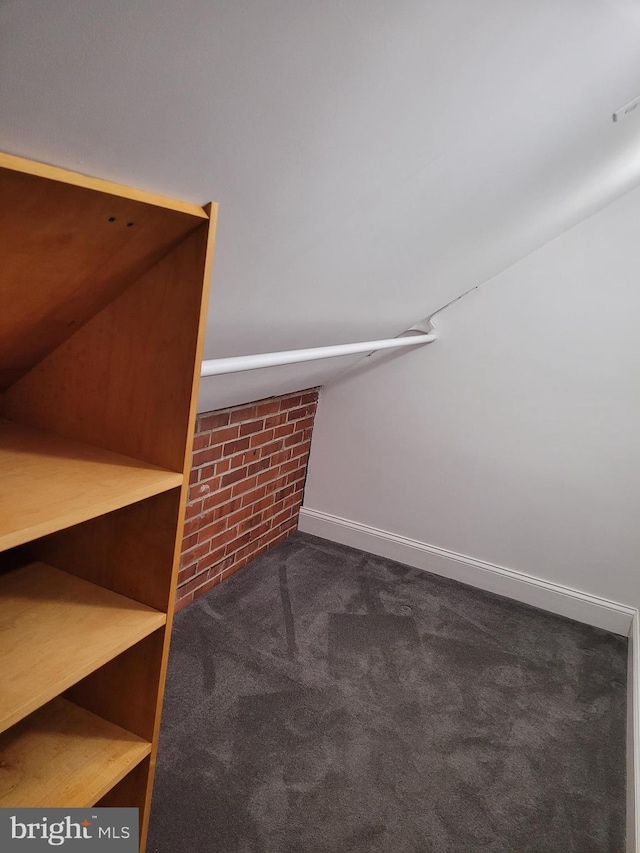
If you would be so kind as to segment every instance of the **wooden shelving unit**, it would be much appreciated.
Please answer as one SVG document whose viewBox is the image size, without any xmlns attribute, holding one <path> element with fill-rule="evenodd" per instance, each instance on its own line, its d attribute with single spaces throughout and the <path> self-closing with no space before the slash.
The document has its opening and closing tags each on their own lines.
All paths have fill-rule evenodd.
<svg viewBox="0 0 640 853">
<path fill-rule="evenodd" d="M 145 844 L 185 505 L 216 216 L 214 204 L 205 209 L 0 153 L 0 589 L 0 806 L 133 806 L 141 809 L 141 851 Z"/>
</svg>

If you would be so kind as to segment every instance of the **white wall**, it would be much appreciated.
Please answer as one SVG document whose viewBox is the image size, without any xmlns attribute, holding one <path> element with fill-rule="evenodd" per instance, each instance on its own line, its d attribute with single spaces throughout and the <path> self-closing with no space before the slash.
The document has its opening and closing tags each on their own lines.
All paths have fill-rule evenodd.
<svg viewBox="0 0 640 853">
<path fill-rule="evenodd" d="M 0 3 L 0 149 L 200 203 L 220 202 L 219 230 L 205 354 L 207 358 L 393 336 L 465 290 L 486 280 L 638 182 L 640 113 L 614 126 L 611 112 L 638 94 L 640 83 L 640 6 L 631 0 L 546 0 L 325 0 L 93 0 L 5 0 Z M 203 382 L 202 410 L 320 382 L 343 368 L 343 363 L 329 362 Z"/>
<path fill-rule="evenodd" d="M 305 506 L 635 607 L 640 606 L 640 190 L 636 189 L 511 267 L 436 317 L 439 341 L 413 352 L 369 359 L 323 389 L 314 432 Z"/>
</svg>

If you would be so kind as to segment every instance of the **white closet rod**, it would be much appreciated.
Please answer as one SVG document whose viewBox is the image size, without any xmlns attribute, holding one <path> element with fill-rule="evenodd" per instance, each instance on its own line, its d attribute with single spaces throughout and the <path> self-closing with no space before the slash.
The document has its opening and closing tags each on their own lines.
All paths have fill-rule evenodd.
<svg viewBox="0 0 640 853">
<path fill-rule="evenodd" d="M 393 348 L 422 345 L 434 341 L 437 335 L 420 333 L 396 338 L 312 348 L 206 360 L 202 361 L 201 376 L 203 377 L 245 371 L 262 368 L 355 354 Z"/>
</svg>

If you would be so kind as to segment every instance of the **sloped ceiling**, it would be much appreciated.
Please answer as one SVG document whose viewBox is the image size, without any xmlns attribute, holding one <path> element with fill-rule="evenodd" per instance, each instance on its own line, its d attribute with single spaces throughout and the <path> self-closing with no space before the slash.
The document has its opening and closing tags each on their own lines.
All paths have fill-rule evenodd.
<svg viewBox="0 0 640 853">
<path fill-rule="evenodd" d="M 206 354 L 209 358 L 394 335 L 490 277 L 640 182 L 640 113 L 614 125 L 612 111 L 640 93 L 640 5 L 634 0 L 343 0 L 339 2 L 308 0 L 111 0 L 44 3 L 39 0 L 0 2 L 0 149 L 199 203 L 214 199 L 221 205 Z M 323 382 L 358 357 L 203 380 L 202 410 Z"/>
</svg>

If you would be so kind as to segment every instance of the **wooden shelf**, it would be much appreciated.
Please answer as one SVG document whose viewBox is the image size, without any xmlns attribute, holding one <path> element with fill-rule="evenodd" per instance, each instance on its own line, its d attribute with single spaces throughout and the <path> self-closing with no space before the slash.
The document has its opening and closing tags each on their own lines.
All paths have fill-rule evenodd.
<svg viewBox="0 0 640 853">
<path fill-rule="evenodd" d="M 0 736 L 0 807 L 91 807 L 151 752 L 151 744 L 62 698 L 57 698 Z"/>
<path fill-rule="evenodd" d="M 5 730 L 166 623 L 166 615 L 101 587 L 41 563 L 33 563 L 0 577 L 0 671 L 2 675 L 2 688 L 0 692 L 0 732 Z"/>
<path fill-rule="evenodd" d="M 11 421 L 0 421 L 0 551 L 22 544 L 182 485 L 183 475 L 88 445 L 68 440 L 41 430 L 32 429 Z"/>
</svg>

